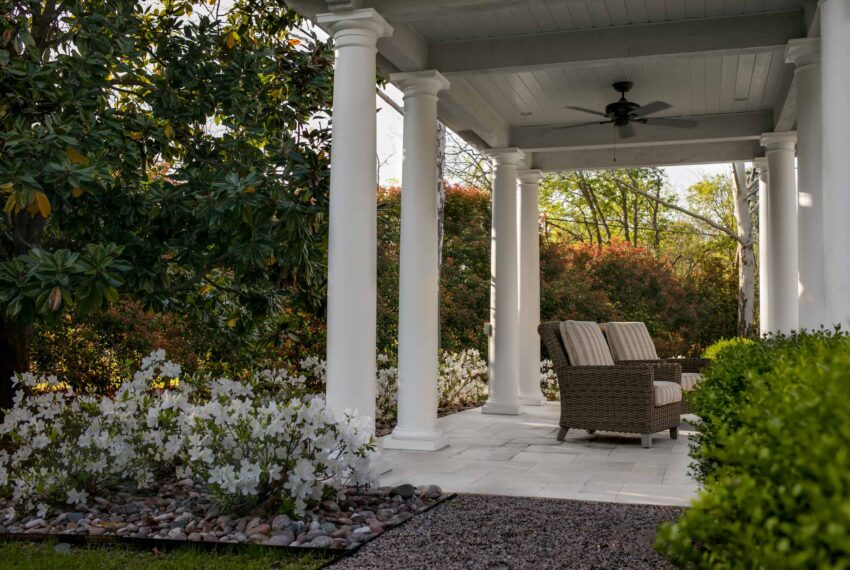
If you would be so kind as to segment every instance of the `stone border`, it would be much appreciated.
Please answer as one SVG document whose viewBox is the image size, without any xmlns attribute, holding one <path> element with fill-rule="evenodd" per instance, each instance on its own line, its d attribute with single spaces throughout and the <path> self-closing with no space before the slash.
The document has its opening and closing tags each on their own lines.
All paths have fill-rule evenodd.
<svg viewBox="0 0 850 570">
<path fill-rule="evenodd" d="M 7 543 L 40 543 L 54 541 L 58 543 L 66 543 L 78 547 L 94 546 L 101 547 L 121 545 L 140 551 L 158 550 L 170 551 L 188 548 L 193 548 L 210 553 L 223 552 L 239 553 L 261 548 L 271 549 L 296 555 L 311 553 L 330 559 L 317 568 L 325 568 L 357 552 L 364 546 L 382 536 L 383 532 L 343 549 L 336 548 L 262 544 L 254 543 L 236 543 L 178 540 L 165 538 L 157 539 L 153 538 L 111 535 L 87 535 L 52 533 L 0 533 L 0 542 Z M 392 528 L 399 528 L 418 516 L 426 513 L 437 506 L 456 497 L 455 492 L 443 495 L 409 518 Z"/>
</svg>

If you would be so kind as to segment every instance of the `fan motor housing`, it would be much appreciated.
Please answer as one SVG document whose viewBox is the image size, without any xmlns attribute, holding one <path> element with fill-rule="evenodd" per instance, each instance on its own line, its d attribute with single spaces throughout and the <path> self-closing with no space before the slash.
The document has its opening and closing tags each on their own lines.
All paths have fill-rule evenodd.
<svg viewBox="0 0 850 570">
<path fill-rule="evenodd" d="M 607 115 L 613 118 L 616 124 L 620 125 L 624 125 L 629 122 L 629 116 L 640 108 L 639 104 L 629 101 L 624 99 L 607 105 L 605 111 Z"/>
</svg>

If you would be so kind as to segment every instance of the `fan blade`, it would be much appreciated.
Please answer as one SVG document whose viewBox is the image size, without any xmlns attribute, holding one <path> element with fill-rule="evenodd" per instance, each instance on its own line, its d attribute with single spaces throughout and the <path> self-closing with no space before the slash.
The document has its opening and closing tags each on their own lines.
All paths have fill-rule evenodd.
<svg viewBox="0 0 850 570">
<path fill-rule="evenodd" d="M 565 108 L 591 114 L 608 118 L 606 117 L 608 116 L 603 113 L 593 110 L 581 107 L 572 106 L 568 106 Z"/>
<path fill-rule="evenodd" d="M 631 115 L 634 117 L 642 117 L 662 111 L 668 109 L 673 106 L 669 104 L 661 101 L 655 101 L 642 106 Z"/>
<path fill-rule="evenodd" d="M 698 124 L 696 120 L 684 119 L 662 118 L 646 118 L 646 124 L 666 127 L 683 128 L 688 129 L 695 128 Z"/>
<path fill-rule="evenodd" d="M 624 139 L 633 138 L 637 134 L 632 124 L 631 123 L 620 126 L 618 126 L 617 130 L 619 138 Z"/>
<path fill-rule="evenodd" d="M 598 125 L 610 123 L 612 121 L 601 121 L 603 122 L 596 121 L 584 123 L 564 125 L 552 127 L 557 130 L 565 129 L 569 129 L 588 126 L 593 125 Z"/>
</svg>

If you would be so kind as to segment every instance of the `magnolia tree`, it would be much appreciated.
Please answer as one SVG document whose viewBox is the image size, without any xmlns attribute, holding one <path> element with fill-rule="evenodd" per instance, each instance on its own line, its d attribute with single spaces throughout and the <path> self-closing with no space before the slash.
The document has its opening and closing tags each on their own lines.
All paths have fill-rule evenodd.
<svg viewBox="0 0 850 570">
<path fill-rule="evenodd" d="M 267 332 L 257 328 L 285 305 L 322 312 L 327 221 L 329 130 L 325 118 L 331 102 L 332 50 L 300 27 L 298 17 L 277 0 L 236 0 L 232 2 L 105 0 L 68 1 L 8 0 L 0 11 L 0 194 L 4 211 L 0 217 L 0 409 L 11 405 L 10 376 L 28 369 L 32 323 L 38 319 L 56 319 L 66 309 L 82 315 L 123 298 L 141 300 L 149 310 L 187 311 L 217 331 L 217 337 L 247 338 Z"/>
</svg>

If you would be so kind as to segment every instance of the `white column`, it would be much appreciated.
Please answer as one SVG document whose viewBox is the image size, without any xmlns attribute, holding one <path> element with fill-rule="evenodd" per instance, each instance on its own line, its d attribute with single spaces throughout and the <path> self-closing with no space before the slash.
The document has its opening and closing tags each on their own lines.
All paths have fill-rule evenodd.
<svg viewBox="0 0 850 570">
<path fill-rule="evenodd" d="M 519 385 L 519 399 L 522 404 L 539 406 L 547 402 L 540 388 L 540 338 L 537 330 L 540 320 L 540 288 L 538 191 L 542 173 L 538 170 L 523 170 L 518 172 L 519 185 L 518 214 L 519 239 L 518 243 L 519 261 L 519 282 L 520 362 Z"/>
<path fill-rule="evenodd" d="M 795 64 L 798 150 L 798 232 L 799 298 L 799 327 L 815 330 L 825 323 L 824 304 L 826 296 L 824 254 L 822 172 L 822 148 L 823 125 L 820 52 L 820 40 L 815 38 L 790 40 L 786 53 L 787 62 Z"/>
<path fill-rule="evenodd" d="M 826 290 L 825 319 L 828 324 L 840 323 L 846 330 L 850 324 L 850 233 L 847 228 L 850 223 L 850 115 L 846 112 L 850 98 L 850 66 L 847 61 L 850 50 L 850 3 L 845 0 L 821 0 L 822 96 L 823 109 L 828 110 L 828 116 L 823 123 L 823 199 Z"/>
<path fill-rule="evenodd" d="M 376 352 L 376 263 L 377 241 L 376 196 L 376 122 L 375 118 L 376 46 L 378 38 L 391 35 L 392 29 L 378 13 L 371 9 L 317 15 L 317 23 L 333 34 L 336 50 L 334 80 L 329 225 L 327 347 L 327 404 L 336 414 L 350 409 L 373 418 L 375 414 Z"/>
<path fill-rule="evenodd" d="M 799 328 L 797 217 L 797 193 L 795 155 L 796 136 L 794 132 L 765 133 L 762 137 L 762 144 L 766 149 L 768 164 L 770 187 L 768 234 L 770 255 L 769 272 L 770 332 L 788 333 Z"/>
<path fill-rule="evenodd" d="M 439 284 L 438 251 L 437 158 L 437 92 L 448 88 L 449 82 L 436 71 L 391 74 L 390 80 L 404 92 L 403 168 L 402 178 L 400 256 L 398 422 L 391 436 L 383 439 L 384 448 L 423 450 L 437 450 L 447 445 L 447 441 L 437 426 L 438 394 L 437 390 L 439 321 L 438 306 Z"/>
<path fill-rule="evenodd" d="M 759 245 L 759 270 L 760 332 L 762 334 L 772 331 L 769 310 L 770 306 L 769 295 L 769 267 L 770 253 L 769 246 L 770 242 L 769 235 L 769 202 L 768 169 L 767 159 L 763 157 L 754 159 L 753 164 L 759 178 L 759 188 L 758 192 L 759 202 Z"/>
<path fill-rule="evenodd" d="M 517 166 L 524 157 L 524 153 L 516 148 L 488 150 L 487 154 L 495 159 L 496 163 L 492 195 L 491 271 L 491 323 L 492 344 L 489 397 L 482 411 L 486 413 L 519 415 L 520 411 L 518 396 L 520 341 L 518 301 L 517 214 Z"/>
</svg>

